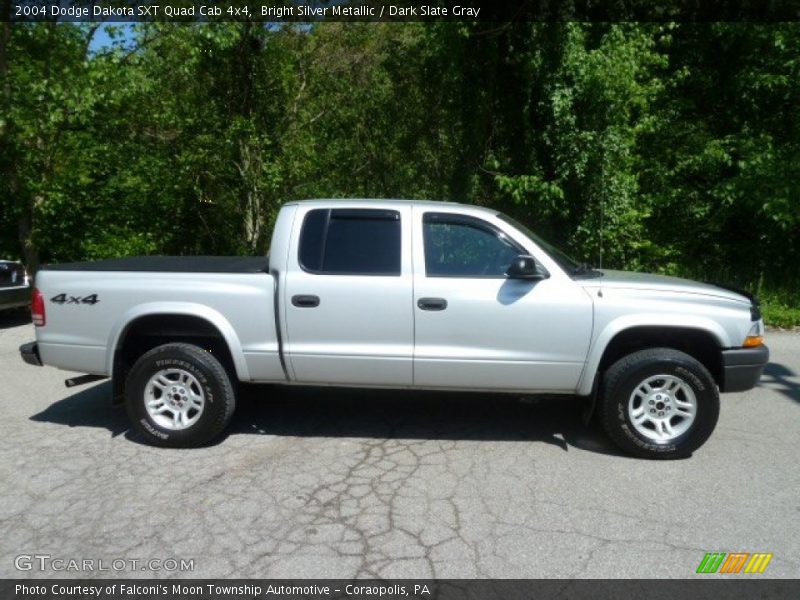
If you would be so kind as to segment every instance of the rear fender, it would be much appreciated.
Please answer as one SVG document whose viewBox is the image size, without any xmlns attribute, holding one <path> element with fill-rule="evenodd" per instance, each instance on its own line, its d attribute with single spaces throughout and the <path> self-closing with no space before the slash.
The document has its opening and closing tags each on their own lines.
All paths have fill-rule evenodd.
<svg viewBox="0 0 800 600">
<path fill-rule="evenodd" d="M 217 311 L 207 306 L 193 303 L 173 302 L 156 302 L 139 305 L 126 312 L 116 323 L 111 332 L 108 343 L 107 372 L 113 377 L 115 355 L 119 344 L 131 324 L 141 317 L 161 315 L 182 315 L 200 318 L 205 320 L 214 326 L 222 335 L 229 349 L 237 377 L 241 381 L 250 381 L 249 373 L 240 341 L 234 329 L 225 317 Z"/>
</svg>

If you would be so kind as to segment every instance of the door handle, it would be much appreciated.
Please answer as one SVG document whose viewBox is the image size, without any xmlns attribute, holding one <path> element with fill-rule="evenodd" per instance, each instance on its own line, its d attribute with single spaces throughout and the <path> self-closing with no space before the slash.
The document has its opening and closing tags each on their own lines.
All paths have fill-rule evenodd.
<svg viewBox="0 0 800 600">
<path fill-rule="evenodd" d="M 320 298 L 315 295 L 296 295 L 291 298 L 292 304 L 297 307 L 310 308 L 319 306 L 320 302 Z"/>
<path fill-rule="evenodd" d="M 423 310 L 434 311 L 441 311 L 446 309 L 448 304 L 446 299 L 442 298 L 420 298 L 417 303 L 418 307 Z"/>
</svg>

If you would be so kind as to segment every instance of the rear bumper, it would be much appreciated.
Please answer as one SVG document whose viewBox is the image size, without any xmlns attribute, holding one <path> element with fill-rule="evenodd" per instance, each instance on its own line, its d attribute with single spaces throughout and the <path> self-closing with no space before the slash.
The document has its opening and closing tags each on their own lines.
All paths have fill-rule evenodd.
<svg viewBox="0 0 800 600">
<path fill-rule="evenodd" d="M 0 310 L 26 306 L 31 302 L 31 288 L 27 285 L 22 286 L 4 287 L 0 287 Z"/>
<path fill-rule="evenodd" d="M 38 350 L 38 346 L 36 342 L 32 342 L 21 345 L 19 349 L 22 360 L 29 364 L 37 366 L 43 366 Z"/>
<path fill-rule="evenodd" d="M 738 392 L 752 389 L 758 382 L 769 359 L 769 351 L 766 346 L 762 345 L 752 348 L 739 348 L 722 351 L 723 369 L 723 381 L 720 387 L 720 392 Z"/>
</svg>

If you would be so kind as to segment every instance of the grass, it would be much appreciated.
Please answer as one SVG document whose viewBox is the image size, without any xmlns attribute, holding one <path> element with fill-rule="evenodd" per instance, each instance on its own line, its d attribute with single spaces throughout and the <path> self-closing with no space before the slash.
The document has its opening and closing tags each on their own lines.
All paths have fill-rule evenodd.
<svg viewBox="0 0 800 600">
<path fill-rule="evenodd" d="M 792 328 L 800 326 L 800 282 L 793 280 L 776 289 L 770 287 L 762 288 L 758 293 L 761 303 L 761 308 L 764 319 L 766 325 L 783 328 Z"/>
<path fill-rule="evenodd" d="M 800 326 L 800 306 L 790 306 L 778 300 L 771 299 L 766 294 L 762 297 L 761 308 L 765 324 L 769 326 L 784 328 L 791 328 Z"/>
</svg>

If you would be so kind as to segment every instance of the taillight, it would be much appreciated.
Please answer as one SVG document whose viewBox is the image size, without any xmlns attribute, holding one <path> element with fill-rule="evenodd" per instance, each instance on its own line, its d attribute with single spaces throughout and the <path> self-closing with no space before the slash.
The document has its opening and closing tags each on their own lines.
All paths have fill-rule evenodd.
<svg viewBox="0 0 800 600">
<path fill-rule="evenodd" d="M 45 307 L 44 299 L 40 291 L 36 288 L 34 288 L 32 295 L 31 309 L 32 321 L 35 326 L 44 326 L 46 322 Z"/>
</svg>

